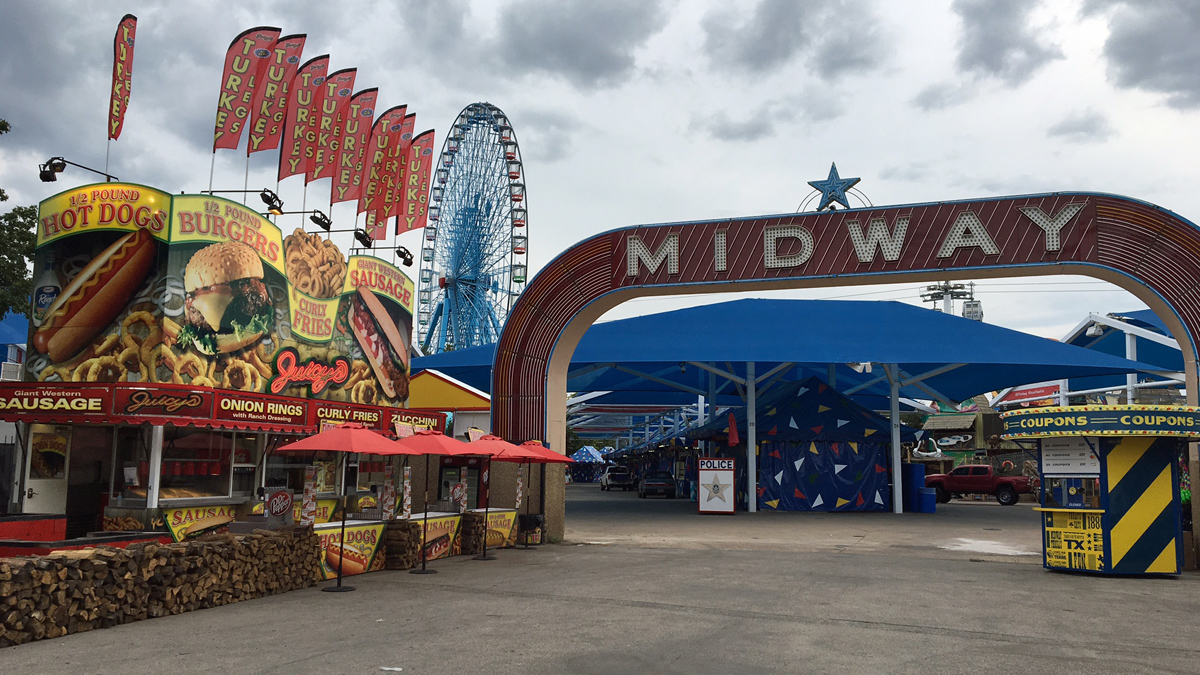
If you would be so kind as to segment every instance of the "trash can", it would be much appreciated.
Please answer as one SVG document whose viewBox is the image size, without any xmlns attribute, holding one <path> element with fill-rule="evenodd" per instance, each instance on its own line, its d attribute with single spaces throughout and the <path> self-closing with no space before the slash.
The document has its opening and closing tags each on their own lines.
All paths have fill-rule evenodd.
<svg viewBox="0 0 1200 675">
<path fill-rule="evenodd" d="M 904 497 L 902 501 L 905 512 L 924 513 L 921 503 L 921 491 L 925 486 L 925 465 L 918 463 L 902 463 L 901 468 L 901 479 Z"/>
<path fill-rule="evenodd" d="M 541 514 L 522 514 L 518 516 L 518 543 L 524 545 L 540 545 L 544 523 L 544 516 Z"/>
<path fill-rule="evenodd" d="M 920 507 L 917 512 L 922 513 L 934 514 L 936 511 L 936 489 L 932 488 L 925 488 L 923 487 L 919 489 L 920 497 Z"/>
</svg>

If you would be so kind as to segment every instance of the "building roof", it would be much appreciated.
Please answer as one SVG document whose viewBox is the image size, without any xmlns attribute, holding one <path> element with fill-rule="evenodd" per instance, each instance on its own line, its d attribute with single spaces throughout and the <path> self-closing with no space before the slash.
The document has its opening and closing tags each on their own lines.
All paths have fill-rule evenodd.
<svg viewBox="0 0 1200 675">
<path fill-rule="evenodd" d="M 967 413 L 946 413 L 929 416 L 922 426 L 922 429 L 928 431 L 956 431 L 970 429 L 974 428 L 976 416 L 975 412 Z"/>
</svg>

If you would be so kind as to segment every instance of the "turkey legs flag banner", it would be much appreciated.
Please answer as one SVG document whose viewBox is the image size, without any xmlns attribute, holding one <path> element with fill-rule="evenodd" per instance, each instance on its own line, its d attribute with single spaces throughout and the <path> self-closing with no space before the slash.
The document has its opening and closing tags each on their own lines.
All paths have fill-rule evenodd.
<svg viewBox="0 0 1200 675">
<path fill-rule="evenodd" d="M 366 153 L 371 137 L 372 124 L 378 97 L 378 88 L 370 88 L 354 94 L 349 103 L 339 116 L 337 137 L 339 144 L 336 155 L 331 192 L 331 204 L 347 201 L 357 201 L 360 197 L 363 179 Z"/>
<path fill-rule="evenodd" d="M 306 40 L 306 34 L 283 36 L 277 41 L 265 71 L 259 78 L 260 82 L 255 86 L 247 154 L 278 148 L 287 111 L 291 84 L 297 70 Z"/>
<path fill-rule="evenodd" d="M 385 173 L 391 165 L 394 171 L 398 169 L 400 162 L 397 155 L 399 146 L 392 147 L 393 139 L 398 145 L 400 133 L 406 113 L 407 105 L 400 105 L 389 109 L 377 118 L 373 127 L 365 158 L 363 181 L 357 209 L 359 213 L 375 214 L 383 206 L 382 192 L 386 187 Z M 373 239 L 382 239 L 385 233 L 382 229 L 384 223 L 374 222 L 368 217 L 366 230 Z"/>
<path fill-rule="evenodd" d="M 729 421 L 728 444 L 729 447 L 734 447 L 740 444 L 740 440 L 737 427 L 735 415 L 731 412 L 728 419 Z"/>
<path fill-rule="evenodd" d="M 434 129 L 423 132 L 413 139 L 407 158 L 408 164 L 404 172 L 405 181 L 400 212 L 396 227 L 397 233 L 426 227 L 430 176 L 433 159 Z"/>
<path fill-rule="evenodd" d="M 399 215 L 402 196 L 403 180 L 409 150 L 413 141 L 413 133 L 415 126 L 415 113 L 410 113 L 405 116 L 400 129 L 391 134 L 390 146 L 393 151 L 389 156 L 382 179 L 380 193 L 382 202 L 377 208 L 375 222 L 379 229 L 379 233 L 373 236 L 378 239 L 386 236 L 386 219 Z"/>
<path fill-rule="evenodd" d="M 219 148 L 236 148 L 249 121 L 255 95 L 255 84 L 265 74 L 281 29 L 273 27 L 258 27 L 245 31 L 233 40 L 227 52 L 218 103 L 214 139 L 214 152 Z"/>
<path fill-rule="evenodd" d="M 340 114 L 351 97 L 356 76 L 356 69 L 343 69 L 330 74 L 322 84 L 317 106 L 316 133 L 312 157 L 308 164 L 305 183 L 327 177 L 331 174 L 338 145 L 336 138 L 337 125 Z"/>
<path fill-rule="evenodd" d="M 293 175 L 306 173 L 310 155 L 305 154 L 305 139 L 310 132 L 309 123 L 320 88 L 328 68 L 329 54 L 314 57 L 304 64 L 298 69 L 292 81 L 281 150 L 278 176 L 279 180 Z"/>
<path fill-rule="evenodd" d="M 132 68 L 137 18 L 127 13 L 119 22 L 114 39 L 114 53 L 111 96 L 108 125 L 108 139 L 113 140 L 118 139 L 123 127 L 124 116 L 129 104 L 132 78 Z"/>
</svg>

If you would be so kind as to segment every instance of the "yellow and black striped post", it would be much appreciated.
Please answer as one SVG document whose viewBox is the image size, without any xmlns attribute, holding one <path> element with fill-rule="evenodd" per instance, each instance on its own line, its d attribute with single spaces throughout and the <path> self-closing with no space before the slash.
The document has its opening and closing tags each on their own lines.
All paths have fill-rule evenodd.
<svg viewBox="0 0 1200 675">
<path fill-rule="evenodd" d="M 1181 572 L 1182 552 L 1180 529 L 1181 516 L 1177 498 L 1178 474 L 1178 440 L 1140 436 L 1105 440 L 1103 458 L 1106 471 L 1105 484 L 1108 499 L 1105 514 L 1111 572 L 1118 574 L 1175 574 Z"/>
</svg>

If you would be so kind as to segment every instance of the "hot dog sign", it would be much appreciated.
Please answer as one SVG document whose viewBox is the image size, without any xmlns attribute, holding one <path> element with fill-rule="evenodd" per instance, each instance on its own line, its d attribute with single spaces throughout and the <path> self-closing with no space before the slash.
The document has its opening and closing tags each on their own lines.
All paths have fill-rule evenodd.
<svg viewBox="0 0 1200 675">
<path fill-rule="evenodd" d="M 392 264 L 371 256 L 345 256 L 332 241 L 296 228 L 289 234 L 248 206 L 210 195 L 171 195 L 149 187 L 121 182 L 79 187 L 48 198 L 40 204 L 34 271 L 34 317 L 25 376 L 26 381 L 80 383 L 111 382 L 170 383 L 397 407 L 407 399 L 414 282 Z"/>
</svg>

